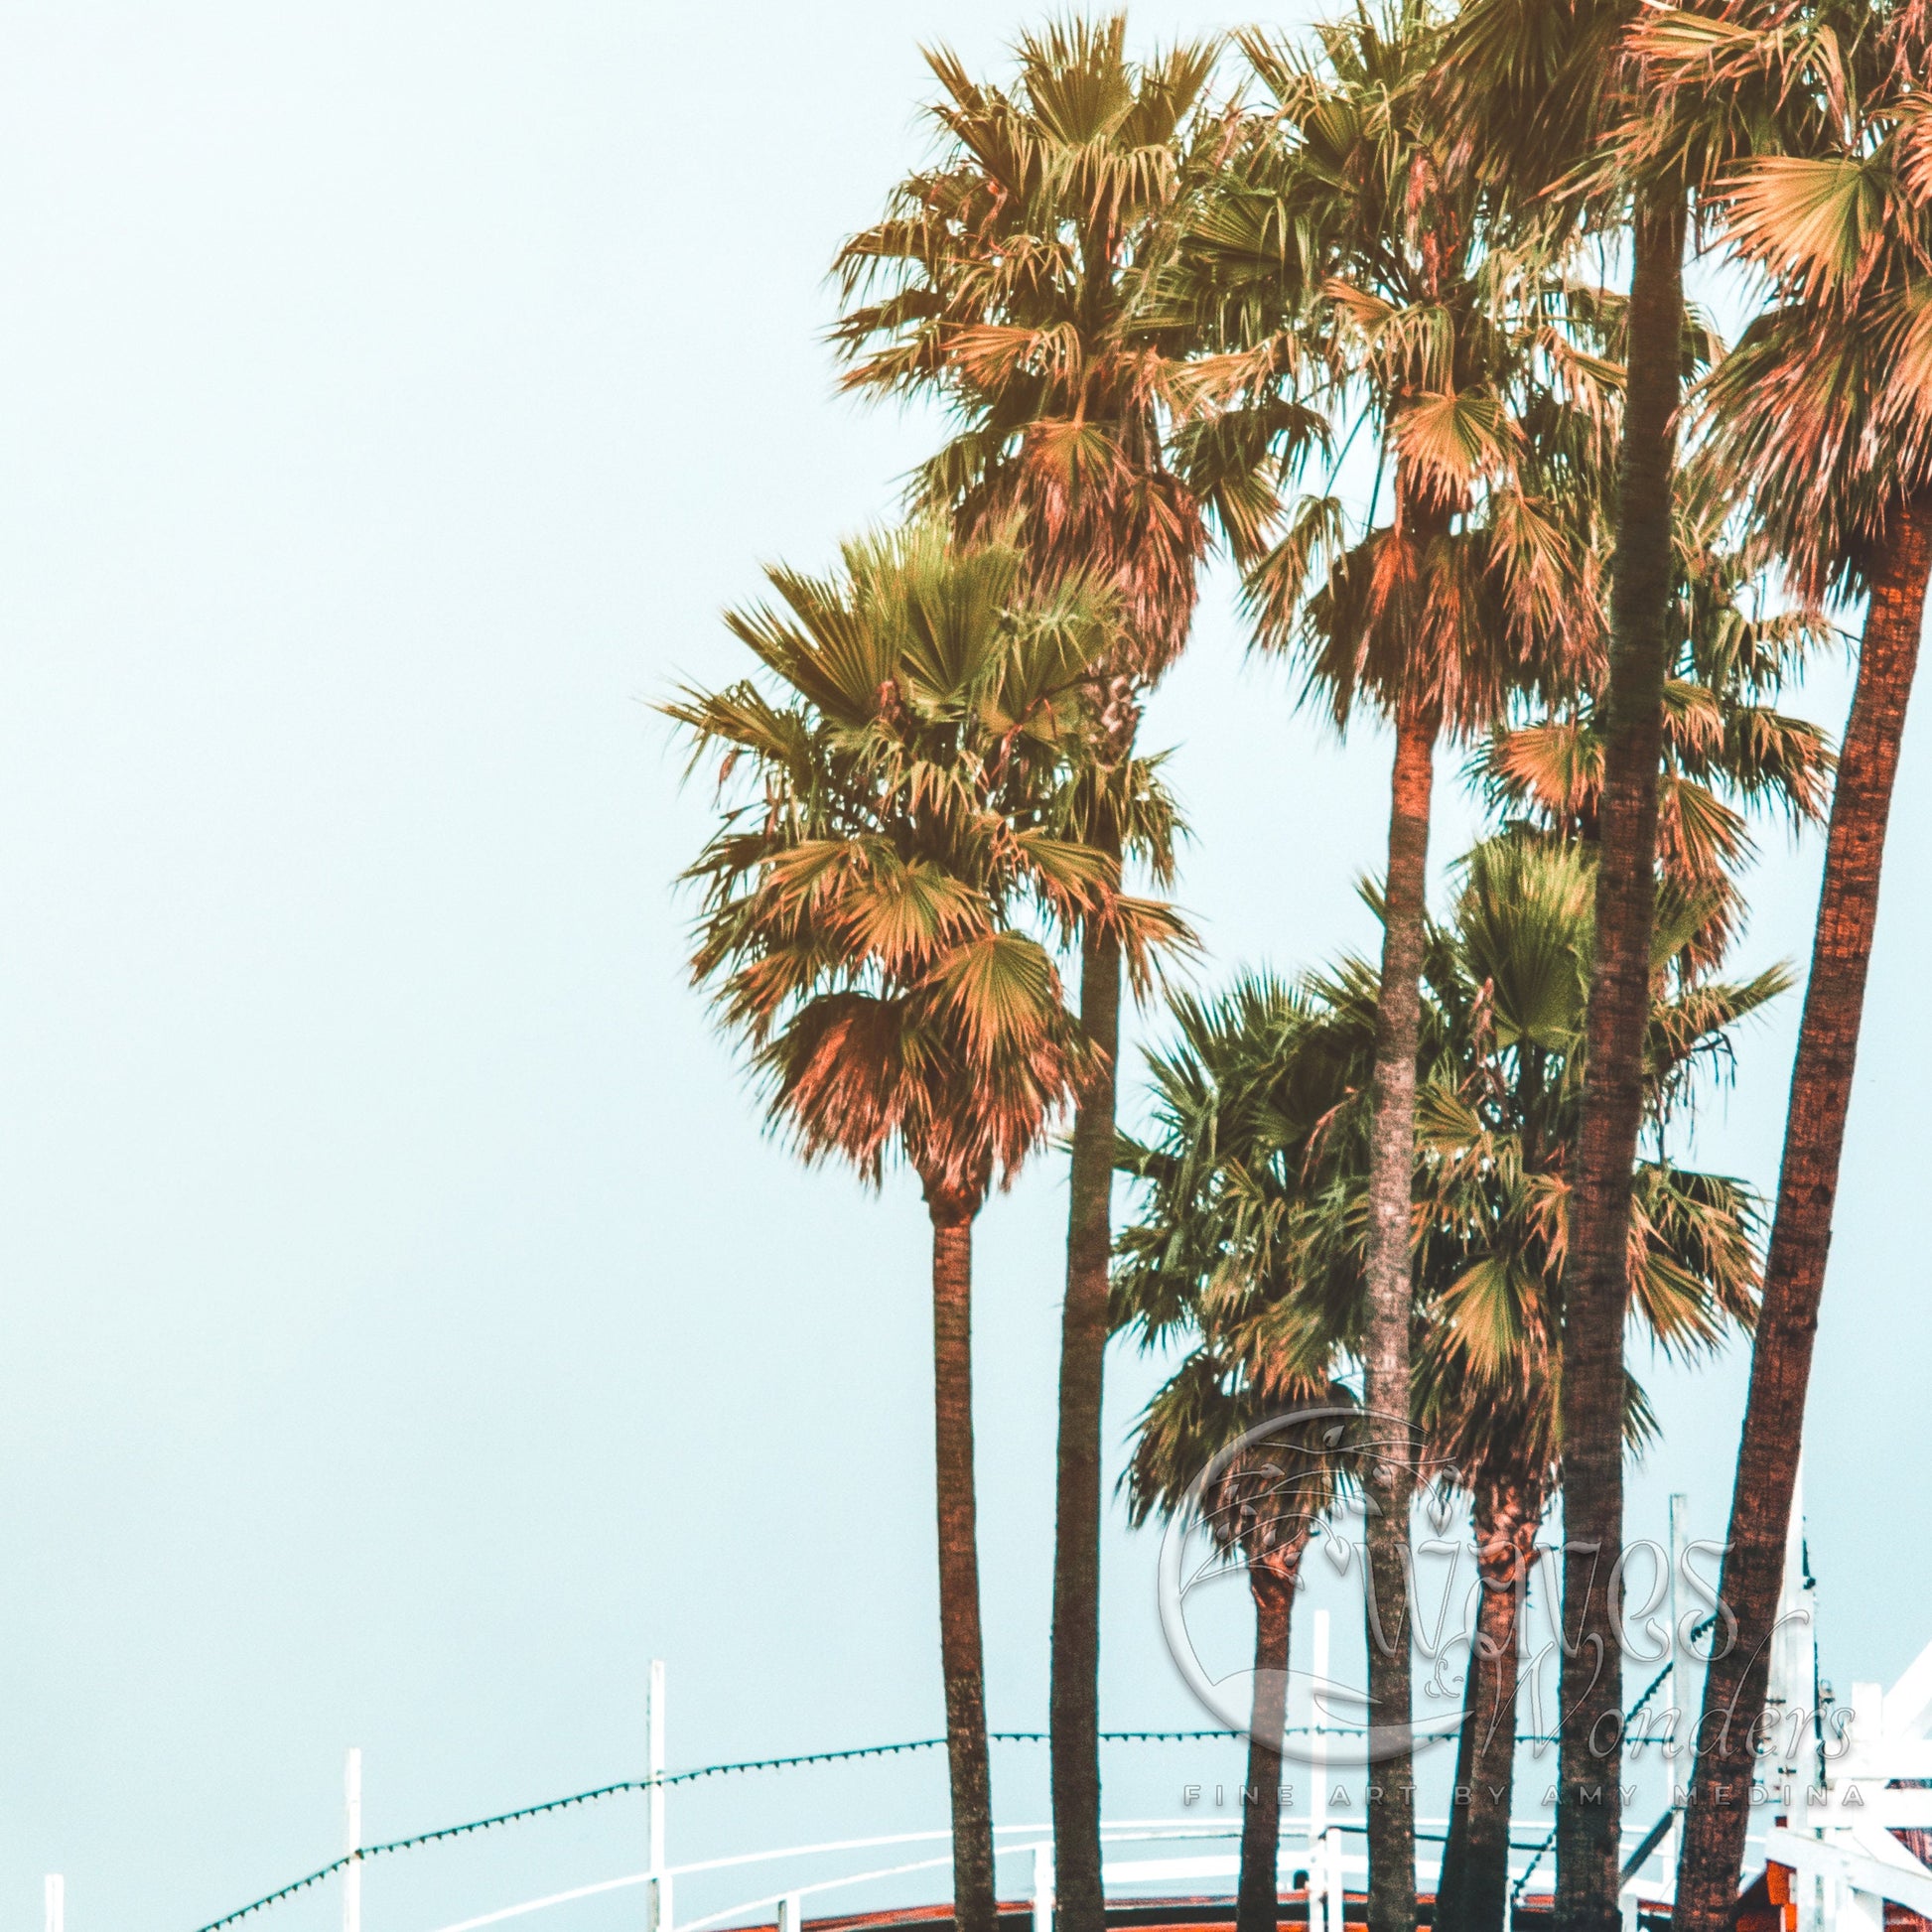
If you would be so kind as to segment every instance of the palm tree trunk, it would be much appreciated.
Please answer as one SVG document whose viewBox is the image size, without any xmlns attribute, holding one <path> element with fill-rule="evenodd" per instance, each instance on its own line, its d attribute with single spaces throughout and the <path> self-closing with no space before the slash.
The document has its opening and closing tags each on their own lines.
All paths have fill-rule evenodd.
<svg viewBox="0 0 1932 1932">
<path fill-rule="evenodd" d="M 1098 1742 L 1099 1589 L 1103 1366 L 1106 1348 L 1122 959 L 1118 937 L 1090 924 L 1082 943 L 1080 1017 L 1083 1031 L 1099 1055 L 1077 1098 L 1071 1145 L 1069 1221 L 1059 1376 L 1056 1504 L 1049 1702 L 1051 1802 L 1054 1823 L 1056 1907 L 1059 1932 L 1103 1932 Z"/>
<path fill-rule="evenodd" d="M 1286 1573 L 1269 1562 L 1250 1563 L 1247 1575 L 1256 1609 L 1255 1679 L 1251 1715 L 1236 1912 L 1236 1932 L 1276 1932 L 1279 1906 L 1278 1873 L 1283 1733 L 1286 1722 L 1291 1616 L 1299 1553 Z"/>
<path fill-rule="evenodd" d="M 970 1329 L 972 1225 L 979 1201 L 927 1188 L 933 1235 L 933 1293 L 939 1597 L 952 1823 L 954 1915 L 958 1932 L 995 1932 L 997 1913 L 977 1552 Z"/>
<path fill-rule="evenodd" d="M 1662 701 L 1668 652 L 1666 621 L 1673 580 L 1672 478 L 1682 355 L 1684 197 L 1663 192 L 1640 198 L 1634 226 L 1626 406 L 1611 595 L 1611 637 L 1594 958 L 1587 1017 L 1587 1070 L 1566 1298 L 1562 1407 L 1565 1476 L 1564 1626 L 1559 1708 L 1563 1712 L 1557 1840 L 1557 1919 L 1560 1932 L 1612 1932 L 1618 1921 L 1620 1802 L 1621 1647 L 1615 1581 L 1622 1536 L 1622 1343 L 1627 1300 L 1626 1249 L 1633 1168 L 1641 1116 L 1643 1051 L 1648 1020 Z"/>
<path fill-rule="evenodd" d="M 1876 914 L 1889 808 L 1932 570 L 1932 499 L 1921 497 L 1903 507 L 1875 569 L 1856 684 L 1837 775 L 1812 960 L 1792 1080 L 1779 1187 L 1719 1594 L 1737 1621 L 1735 1641 L 1708 1669 L 1680 1864 L 1673 1932 L 1711 1932 L 1729 1923 L 1738 1886 L 1752 1771 L 1751 1735 L 1762 1711 L 1812 1356 Z"/>
<path fill-rule="evenodd" d="M 1364 1396 L 1370 1432 L 1363 1481 L 1367 1496 L 1368 1687 L 1373 1723 L 1379 1729 L 1368 1781 L 1368 1932 L 1416 1932 L 1413 1767 L 1408 1733 L 1412 1715 L 1409 1547 L 1413 1468 L 1410 1435 L 1411 1225 L 1414 1181 L 1416 1075 L 1436 717 L 1406 706 L 1397 719 L 1372 1104 L 1366 1270 L 1367 1317 L 1364 1345 Z"/>
<path fill-rule="evenodd" d="M 1509 1825 L 1512 1806 L 1522 1592 L 1532 1560 L 1540 1510 L 1536 1497 L 1513 1484 L 1484 1484 L 1477 1490 L 1475 1528 L 1481 1588 L 1450 1832 L 1435 1921 L 1437 1932 L 1502 1932 L 1507 1914 Z"/>
</svg>

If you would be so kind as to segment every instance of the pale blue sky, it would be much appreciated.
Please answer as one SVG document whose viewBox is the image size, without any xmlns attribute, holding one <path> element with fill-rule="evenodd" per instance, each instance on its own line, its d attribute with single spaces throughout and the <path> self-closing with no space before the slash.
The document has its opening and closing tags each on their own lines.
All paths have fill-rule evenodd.
<svg viewBox="0 0 1932 1932">
<path fill-rule="evenodd" d="M 931 1734 L 941 1723 L 932 1610 L 923 1215 L 904 1183 L 876 1201 L 772 1148 L 679 972 L 682 917 L 669 886 L 705 821 L 649 707 L 676 679 L 734 668 L 716 611 L 754 591 L 759 560 L 822 561 L 840 534 L 888 512 L 922 430 L 832 397 L 824 266 L 921 147 L 921 38 L 989 64 L 1021 16 L 981 5 L 244 4 L 18 0 L 0 11 L 0 1929 L 38 1924 L 41 1872 L 68 1872 L 72 1932 L 180 1932 L 336 1853 L 342 1747 L 365 1747 L 368 1832 L 380 1838 L 635 1773 L 646 1658 L 670 1660 L 674 1764 Z M 1819 1363 L 1809 1482 L 1830 1673 L 1889 1678 L 1932 1631 L 1911 1484 L 1931 1453 L 1919 1258 L 1928 730 L 1912 733 Z M 1369 934 L 1351 886 L 1379 858 L 1385 755 L 1369 736 L 1342 753 L 1242 650 L 1220 586 L 1152 721 L 1200 832 L 1182 887 L 1215 958 L 1306 965 Z M 983 1221 L 978 1348 L 991 1711 L 1002 1727 L 1042 1724 L 1061 1171 L 1050 1160 Z M 370 1927 L 402 1932 L 641 1863 L 641 1809 L 624 1802 L 368 1874 Z M 673 1811 L 680 1853 L 942 1820 L 942 1778 L 934 1761 L 701 1791 Z M 1659 1532 L 1666 1489 L 1690 1489 L 1700 1530 L 1722 1524 L 1740 1385 L 1737 1368 L 1665 1388 L 1669 1439 L 1634 1486 L 1633 1529 Z M 1154 1628 L 1152 1540 L 1108 1540 L 1106 1722 L 1195 1724 Z M 1707 1147 L 1768 1184 L 1795 1013 L 1756 1030 Z M 1816 859 L 1770 834 L 1751 960 L 1803 948 Z M 1164 1809 L 1227 1753 L 1110 1760 L 1110 1806 Z M 1042 1815 L 1039 1753 L 1000 1758 L 1001 1813 Z M 1215 24 L 1171 2 L 1137 14 L 1143 35 Z M 1449 787 L 1438 850 L 1450 854 L 1472 819 Z M 330 1897 L 281 1911 L 291 1932 L 336 1922 Z M 638 1923 L 634 1893 L 567 1923 Z M 1116 1442 L 1146 1371 L 1116 1377 Z"/>
</svg>

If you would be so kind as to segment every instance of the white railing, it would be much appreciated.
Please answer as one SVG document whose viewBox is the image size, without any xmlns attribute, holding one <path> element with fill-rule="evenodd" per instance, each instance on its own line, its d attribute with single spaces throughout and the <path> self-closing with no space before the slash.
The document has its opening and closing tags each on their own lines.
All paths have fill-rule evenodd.
<svg viewBox="0 0 1932 1932">
<path fill-rule="evenodd" d="M 950 1830 L 938 1830 L 835 1841 L 742 1854 L 667 1867 L 663 1872 L 642 1871 L 552 1894 L 437 1928 L 437 1932 L 473 1932 L 568 1902 L 621 1888 L 753 1865 L 904 1845 L 949 1843 Z M 676 1920 L 674 1932 L 705 1932 L 750 1914 L 775 1910 L 787 1903 L 892 1877 L 950 1867 L 950 1854 L 848 1872 L 749 1897 L 697 1918 Z M 1238 1871 L 1238 1858 L 1223 1856 L 1114 1862 L 1103 1864 L 1103 1881 L 1108 1887 L 1193 1877 L 1226 1877 Z M 1048 1824 L 996 1826 L 996 1859 L 1030 1853 L 1033 1864 L 1031 1895 L 1036 1919 L 1051 1916 L 1052 1832 Z M 1215 1819 L 1123 1821 L 1102 1827 L 1103 1846 L 1238 1839 L 1239 1829 Z M 1303 1862 L 1284 1851 L 1279 1868 L 1292 1871 Z M 673 1932 L 668 1912 L 658 1923 L 664 1932 Z M 1346 1869 L 1358 1866 L 1361 1861 L 1343 1858 Z M 662 1885 L 659 1896 L 668 1898 L 671 1887 Z M 1285 1834 L 1295 1821 L 1284 1820 Z"/>
<path fill-rule="evenodd" d="M 648 1752 L 646 1776 L 403 1839 L 371 1844 L 363 1835 L 361 1753 L 351 1750 L 345 1768 L 345 1852 L 327 1865 L 207 1924 L 201 1932 L 221 1932 L 317 1884 L 338 1880 L 344 1932 L 361 1932 L 362 1868 L 368 1860 L 533 1817 L 626 1790 L 644 1792 L 648 1808 L 648 1863 L 644 1869 L 577 1885 L 460 1919 L 435 1932 L 480 1932 L 571 1903 L 640 1886 L 645 1888 L 648 1932 L 718 1932 L 737 1923 L 768 1924 L 775 1913 L 777 1932 L 802 1932 L 804 1902 L 949 1866 L 947 1829 L 852 1837 L 669 1863 L 666 1851 L 666 1801 L 670 1787 L 713 1775 L 937 1748 L 943 1739 L 667 1772 L 665 1752 L 664 1668 L 652 1662 L 646 1726 Z M 1115 1820 L 1102 1825 L 1104 1888 L 1123 1900 L 1148 1887 L 1232 1880 L 1240 1867 L 1230 1842 L 1240 1838 L 1240 1814 L 1217 1810 L 1181 1817 Z M 1281 1818 L 1276 1876 L 1308 1879 L 1311 1932 L 1345 1932 L 1348 1881 L 1366 1873 L 1366 1858 L 1343 1844 L 1364 1828 L 1338 1822 L 1325 1805 L 1327 1739 L 1350 1726 L 1322 1725 L 1318 1703 L 1310 1731 L 1311 1812 Z M 928 1847 L 934 1852 L 842 1870 L 782 1874 L 787 1881 L 691 1918 L 678 1916 L 673 1905 L 679 1881 L 779 1863 L 795 1866 L 852 1855 Z M 1050 1823 L 996 1826 L 994 1843 L 1002 1876 L 1023 1852 L 1032 1861 L 1027 1882 L 1035 1932 L 1050 1932 L 1054 1900 L 1054 1838 Z M 1445 1820 L 1418 1819 L 1420 1881 L 1429 1890 L 1438 1874 Z M 1531 1876 L 1548 1846 L 1542 1838 L 1511 1846 L 1512 1896 Z M 46 1932 L 65 1932 L 61 1880 L 49 1877 Z M 1317 1677 L 1325 1667 L 1327 1617 L 1314 1617 Z M 1633 1919 L 1640 1872 L 1623 1887 L 1626 1928 Z M 1643 1886 L 1646 1900 L 1668 1895 L 1670 1874 L 1660 1852 L 1664 1887 Z M 1158 1857 L 1118 1857 L 1133 1847 L 1169 1848 Z M 1191 1736 L 1197 1733 L 1149 1732 L 1150 1737 Z"/>
<path fill-rule="evenodd" d="M 769 1863 L 950 1841 L 950 1831 L 941 1829 L 831 1841 L 740 1854 L 630 1874 L 542 1896 L 436 1928 L 436 1932 L 474 1932 L 616 1889 Z M 735 1922 L 769 1923 L 774 1914 L 780 1932 L 800 1932 L 803 1900 L 888 1879 L 950 1867 L 950 1855 L 941 1855 L 853 1870 L 760 1892 L 695 1918 L 671 1921 L 668 1911 L 657 1922 L 662 1932 L 712 1932 Z M 1328 1884 L 1317 1884 L 1316 1917 L 1331 1924 L 1341 1880 L 1366 1875 L 1366 1857 L 1341 1848 L 1342 1830 L 1317 1816 L 1284 1816 L 1277 1881 L 1305 1868 Z M 1106 1861 L 1101 1875 L 1109 1894 L 1131 1887 L 1236 1877 L 1239 1867 L 1238 1854 L 1194 1855 Z M 996 1827 L 996 1859 L 1029 1855 L 1032 1863 L 1029 1896 L 1035 1926 L 1044 1932 L 1052 1912 L 1053 1838 L 1050 1825 L 1030 1823 Z M 1204 1818 L 1128 1820 L 1102 1825 L 1102 1848 L 1239 1840 L 1239 1824 Z M 1443 1833 L 1446 1819 L 1419 1819 L 1418 1831 Z M 1517 1847 L 1511 1876 L 1519 1874 L 1528 1847 Z M 658 1895 L 668 1902 L 672 1885 L 665 1881 Z"/>
</svg>

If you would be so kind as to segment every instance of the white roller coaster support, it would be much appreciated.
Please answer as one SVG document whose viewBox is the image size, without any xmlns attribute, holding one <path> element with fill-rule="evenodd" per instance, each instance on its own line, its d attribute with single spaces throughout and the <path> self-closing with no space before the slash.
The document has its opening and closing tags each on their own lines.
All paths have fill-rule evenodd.
<svg viewBox="0 0 1932 1932">
<path fill-rule="evenodd" d="M 45 1876 L 45 1932 L 64 1932 L 65 1922 L 65 1882 L 63 1874 L 51 1873 Z"/>
<path fill-rule="evenodd" d="M 1832 1932 L 1882 1932 L 1888 1899 L 1923 1917 L 1932 1915 L 1932 1871 L 1897 1834 L 1932 1830 L 1932 1649 L 1929 1644 L 1888 1693 L 1876 1683 L 1854 1683 L 1850 1725 L 1825 1758 L 1823 1785 L 1811 1784 L 1808 1764 L 1769 1793 L 1784 1818 L 1768 1835 L 1768 1858 L 1792 1870 L 1800 1925 L 1810 1932 L 1821 1923 Z M 1807 1652 L 1783 1667 L 1789 1676 L 1802 1676 Z M 1801 1551 L 1787 1558 L 1787 1578 L 1801 1567 Z"/>
<path fill-rule="evenodd" d="M 362 1823 L 361 1750 L 351 1746 L 346 1753 L 345 1769 L 345 1848 L 347 1860 L 343 1871 L 343 1932 L 361 1932 Z"/>
<path fill-rule="evenodd" d="M 803 1920 L 803 1894 L 797 1890 L 786 1894 L 777 1901 L 776 1912 L 776 1932 L 802 1932 Z"/>
</svg>

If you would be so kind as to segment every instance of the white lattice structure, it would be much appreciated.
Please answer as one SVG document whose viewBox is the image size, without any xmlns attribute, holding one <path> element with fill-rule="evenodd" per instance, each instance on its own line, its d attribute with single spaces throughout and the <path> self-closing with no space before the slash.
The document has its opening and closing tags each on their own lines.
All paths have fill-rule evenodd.
<svg viewBox="0 0 1932 1932">
<path fill-rule="evenodd" d="M 1928 1645 L 1889 1693 L 1875 1683 L 1856 1683 L 1842 1738 L 1827 1742 L 1823 1786 L 1794 1781 L 1788 1823 L 1771 1833 L 1766 1856 L 1792 1869 L 1800 1932 L 1882 1932 L 1886 1898 L 1932 1919 L 1932 1871 L 1893 1833 L 1894 1828 L 1932 1830 L 1932 1645 Z M 1919 1782 L 1920 1788 L 1896 1788 L 1907 1780 Z"/>
<path fill-rule="evenodd" d="M 1932 1643 L 1888 1692 L 1876 1683 L 1855 1683 L 1849 1707 L 1839 1706 L 1824 1723 L 1819 1704 L 1809 1580 L 1803 1574 L 1801 1503 L 1795 1498 L 1778 1626 L 1774 1634 L 1768 1714 L 1779 1724 L 1770 1740 L 1772 1801 L 1783 1815 L 1766 1842 L 1767 1859 L 1791 1871 L 1790 1894 L 1799 1932 L 1883 1932 L 1886 1899 L 1932 1919 L 1932 1871 L 1892 1831 L 1915 1828 L 1932 1832 Z"/>
</svg>

